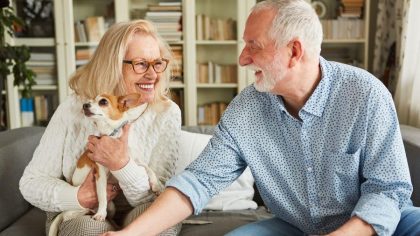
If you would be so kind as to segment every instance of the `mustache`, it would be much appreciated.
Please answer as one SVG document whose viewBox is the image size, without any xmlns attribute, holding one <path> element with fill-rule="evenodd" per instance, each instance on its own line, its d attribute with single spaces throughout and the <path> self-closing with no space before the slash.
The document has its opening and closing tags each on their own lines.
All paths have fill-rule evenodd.
<svg viewBox="0 0 420 236">
<path fill-rule="evenodd" d="M 248 65 L 245 67 L 247 70 L 256 71 L 261 71 L 263 70 L 259 67 L 254 65 Z"/>
</svg>

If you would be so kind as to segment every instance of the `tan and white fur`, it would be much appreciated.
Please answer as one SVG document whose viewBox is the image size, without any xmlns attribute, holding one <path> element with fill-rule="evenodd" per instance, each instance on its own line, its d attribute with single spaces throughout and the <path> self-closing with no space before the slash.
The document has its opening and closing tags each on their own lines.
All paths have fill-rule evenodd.
<svg viewBox="0 0 420 236">
<path fill-rule="evenodd" d="M 83 111 L 85 116 L 93 121 L 101 136 L 106 135 L 116 138 L 122 136 L 122 128 L 126 123 L 133 122 L 143 114 L 147 108 L 147 104 L 141 104 L 141 94 L 131 94 L 119 97 L 110 95 L 103 94 L 98 96 L 93 100 L 83 104 Z M 99 221 L 104 221 L 107 215 L 107 208 L 111 216 L 115 212 L 115 208 L 112 202 L 107 203 L 107 186 L 109 171 L 106 167 L 89 159 L 87 155 L 87 149 L 78 160 L 77 165 L 72 177 L 72 186 L 79 186 L 83 183 L 90 172 L 93 168 L 95 174 L 96 188 L 98 199 L 98 208 L 95 215 L 92 218 Z M 65 211 L 59 214 L 53 221 L 50 227 L 49 236 L 56 236 L 58 233 L 59 225 L 64 221 L 72 219 L 80 216 L 89 214 L 91 211 L 87 209 L 85 210 L 79 210 Z M 145 168 L 149 178 L 149 182 L 151 189 L 155 194 L 159 194 L 161 190 L 158 180 L 154 171 L 150 169 L 148 165 L 144 163 L 137 163 Z"/>
</svg>

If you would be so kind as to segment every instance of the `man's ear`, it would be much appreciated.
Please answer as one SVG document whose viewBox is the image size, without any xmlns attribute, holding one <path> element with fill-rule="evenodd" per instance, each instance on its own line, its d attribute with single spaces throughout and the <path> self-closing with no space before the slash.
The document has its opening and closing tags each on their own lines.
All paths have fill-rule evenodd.
<svg viewBox="0 0 420 236">
<path fill-rule="evenodd" d="M 290 58 L 289 67 L 291 68 L 293 67 L 302 59 L 304 50 L 301 42 L 299 39 L 295 39 L 291 41 L 290 41 L 288 45 Z"/>
<path fill-rule="evenodd" d="M 120 96 L 118 99 L 118 109 L 123 112 L 133 107 L 134 107 L 138 106 L 141 102 L 141 94 L 136 93 L 132 93 L 124 96 Z"/>
</svg>

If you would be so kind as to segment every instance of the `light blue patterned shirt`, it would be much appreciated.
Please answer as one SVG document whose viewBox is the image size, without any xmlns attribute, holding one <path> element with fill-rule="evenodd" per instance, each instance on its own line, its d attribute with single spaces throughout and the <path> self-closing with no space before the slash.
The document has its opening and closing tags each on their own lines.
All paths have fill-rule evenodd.
<svg viewBox="0 0 420 236">
<path fill-rule="evenodd" d="M 255 179 L 259 191 L 266 205 L 275 216 L 295 226 L 307 234 L 326 234 L 338 228 L 355 215 L 372 225 L 379 235 L 392 235 L 399 221 L 401 208 L 410 204 L 412 189 L 408 167 L 397 118 L 392 98 L 380 81 L 366 71 L 339 63 L 329 62 L 320 57 L 322 80 L 299 113 L 300 121 L 288 113 L 280 96 L 256 91 L 253 86 L 247 87 L 232 101 L 215 130 L 214 136 L 196 161 L 189 166 L 186 171 L 169 181 L 168 185 L 178 189 L 190 198 L 196 214 L 200 213 L 209 199 L 232 182 L 249 166 Z"/>
</svg>

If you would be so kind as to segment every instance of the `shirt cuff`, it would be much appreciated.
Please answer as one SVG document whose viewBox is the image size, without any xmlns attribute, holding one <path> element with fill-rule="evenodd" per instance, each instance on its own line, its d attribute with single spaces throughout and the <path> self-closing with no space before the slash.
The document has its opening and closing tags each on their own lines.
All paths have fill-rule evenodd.
<svg viewBox="0 0 420 236">
<path fill-rule="evenodd" d="M 60 209 L 60 210 L 64 211 L 68 210 L 72 210 L 87 209 L 80 205 L 77 196 L 80 186 L 75 187 L 70 185 L 65 185 L 64 188 L 59 191 L 58 190 L 57 199 L 59 199 Z"/>
<path fill-rule="evenodd" d="M 128 163 L 122 168 L 118 170 L 114 171 L 111 171 L 111 173 L 119 182 L 124 183 L 135 185 L 135 183 L 138 183 L 139 179 L 146 177 L 148 178 L 145 169 L 142 167 L 137 165 L 133 159 L 130 159 Z"/>
<path fill-rule="evenodd" d="M 195 175 L 188 171 L 185 171 L 180 174 L 171 178 L 166 184 L 167 188 L 169 186 L 177 189 L 189 198 L 193 206 L 194 210 L 194 214 L 196 215 L 200 214 L 203 209 L 207 203 L 211 199 L 207 191 L 205 191 L 206 188 L 202 186 L 195 176 Z"/>
<path fill-rule="evenodd" d="M 365 194 L 367 195 L 362 195 L 352 213 L 352 216 L 356 216 L 360 218 L 370 224 L 374 229 L 378 235 L 392 235 L 394 232 L 399 222 L 401 213 L 398 207 L 398 203 L 394 202 L 392 199 L 376 194 Z"/>
</svg>

